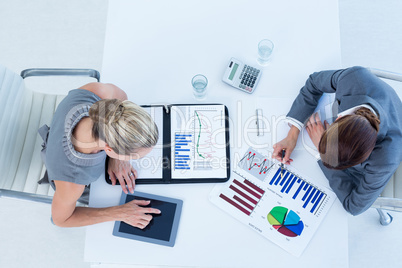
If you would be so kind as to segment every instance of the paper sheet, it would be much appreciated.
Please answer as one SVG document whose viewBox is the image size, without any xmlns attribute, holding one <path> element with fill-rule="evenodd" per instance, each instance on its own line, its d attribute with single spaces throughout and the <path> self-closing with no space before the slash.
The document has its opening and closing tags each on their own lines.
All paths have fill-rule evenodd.
<svg viewBox="0 0 402 268">
<path fill-rule="evenodd" d="M 212 105 L 204 106 L 173 106 L 171 109 L 171 140 L 172 150 L 171 154 L 172 168 L 172 178 L 176 179 L 197 178 L 224 178 L 227 176 L 226 163 L 226 150 L 225 123 L 225 111 L 223 105 Z"/>
<path fill-rule="evenodd" d="M 221 209 L 263 236 L 295 256 L 300 256 L 312 238 L 318 227 L 336 199 L 335 193 L 330 189 L 322 185 L 318 180 L 303 175 L 290 166 L 283 167 L 282 174 L 280 165 L 252 148 L 248 148 L 236 165 L 230 180 L 223 185 L 219 184 L 211 191 L 210 200 Z"/>
<path fill-rule="evenodd" d="M 163 107 L 147 107 L 149 108 L 144 108 L 151 116 L 154 120 L 158 128 L 159 134 L 159 138 L 157 143 L 149 154 L 142 158 L 137 160 L 131 160 L 131 163 L 138 173 L 138 178 L 143 179 L 162 179 L 162 166 L 163 146 L 162 142 L 163 132 Z"/>
</svg>

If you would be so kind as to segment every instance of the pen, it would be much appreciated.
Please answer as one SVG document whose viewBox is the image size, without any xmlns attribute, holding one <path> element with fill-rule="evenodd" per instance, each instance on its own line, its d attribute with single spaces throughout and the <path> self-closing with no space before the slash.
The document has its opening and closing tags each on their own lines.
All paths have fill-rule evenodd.
<svg viewBox="0 0 402 268">
<path fill-rule="evenodd" d="M 285 149 L 282 149 L 281 160 L 282 160 L 281 165 L 281 178 L 283 178 L 283 167 L 284 167 L 283 163 L 283 159 L 285 155 Z"/>
<path fill-rule="evenodd" d="M 256 109 L 256 118 L 257 132 L 257 136 L 262 136 L 264 135 L 263 120 L 262 122 L 263 113 L 262 109 Z"/>
</svg>

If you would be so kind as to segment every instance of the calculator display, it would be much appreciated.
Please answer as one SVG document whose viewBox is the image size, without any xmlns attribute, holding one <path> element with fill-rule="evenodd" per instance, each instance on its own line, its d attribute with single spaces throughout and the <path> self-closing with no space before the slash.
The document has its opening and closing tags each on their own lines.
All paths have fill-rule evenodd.
<svg viewBox="0 0 402 268">
<path fill-rule="evenodd" d="M 233 78 L 239 66 L 239 65 L 235 63 L 233 68 L 232 69 L 232 70 L 229 76 L 229 80 L 233 80 Z"/>
</svg>

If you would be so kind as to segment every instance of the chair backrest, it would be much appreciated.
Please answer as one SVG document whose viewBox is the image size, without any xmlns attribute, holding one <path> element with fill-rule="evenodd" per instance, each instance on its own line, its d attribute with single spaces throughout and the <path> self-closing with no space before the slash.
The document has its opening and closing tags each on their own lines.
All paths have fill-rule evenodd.
<svg viewBox="0 0 402 268">
<path fill-rule="evenodd" d="M 44 175 L 45 168 L 40 157 L 40 153 L 42 140 L 38 133 L 38 128 L 44 124 L 50 125 L 55 109 L 65 96 L 58 95 L 46 94 L 32 91 L 25 88 L 24 80 L 18 75 L 4 67 L 0 66 L 0 143 L 0 169 L 3 175 L 0 176 L 0 189 L 10 190 L 34 194 L 47 195 L 53 195 L 54 191 L 48 184 L 38 185 L 37 181 Z"/>
<path fill-rule="evenodd" d="M 78 77 L 78 76 L 95 79 L 99 82 L 100 76 L 98 71 L 91 69 L 76 69 L 46 68 L 28 69 L 23 71 L 18 75 L 4 67 L 0 65 L 0 171 L 0 197 L 4 196 L 48 203 L 52 202 L 52 195 L 55 193 L 49 184 L 37 184 L 38 180 L 43 177 L 45 171 L 45 167 L 40 156 L 42 139 L 38 134 L 38 128 L 45 124 L 50 126 L 55 110 L 64 97 L 63 95 L 49 94 L 32 91 L 25 87 L 24 79 L 28 77 L 61 76 Z M 89 81 L 82 81 L 78 84 L 81 84 Z"/>
<path fill-rule="evenodd" d="M 397 198 L 402 199 L 402 164 L 400 164 L 398 168 L 391 178 L 389 182 L 388 182 L 381 195 L 382 197 L 386 197 Z"/>
<path fill-rule="evenodd" d="M 22 78 L 13 72 L 2 66 L 0 66 L 0 161 L 0 170 L 3 171 L 1 176 L 0 189 L 8 173 L 8 169 L 6 167 L 10 165 L 10 152 L 12 147 L 14 147 L 18 130 L 18 124 L 19 118 L 23 112 L 21 109 L 23 101 L 25 86 Z"/>
<path fill-rule="evenodd" d="M 395 198 L 402 199 L 402 164 L 400 164 L 398 168 L 391 178 L 389 182 L 387 184 L 380 197 Z M 384 79 L 386 79 L 385 82 L 389 82 L 387 80 L 395 81 L 398 82 L 402 82 L 402 74 L 371 68 L 369 68 L 370 71 L 378 77 Z M 401 96 L 402 92 L 397 92 L 400 90 L 394 87 L 395 91 L 396 90 L 398 95 Z"/>
</svg>

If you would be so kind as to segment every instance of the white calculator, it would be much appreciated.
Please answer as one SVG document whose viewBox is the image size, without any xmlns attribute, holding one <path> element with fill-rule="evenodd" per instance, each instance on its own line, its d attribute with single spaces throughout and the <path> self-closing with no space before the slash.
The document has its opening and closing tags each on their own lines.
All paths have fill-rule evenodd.
<svg viewBox="0 0 402 268">
<path fill-rule="evenodd" d="M 242 63 L 241 61 L 232 57 L 226 69 L 222 81 L 238 89 L 250 94 L 253 92 L 259 81 L 261 76 L 261 70 L 257 68 Z"/>
</svg>

